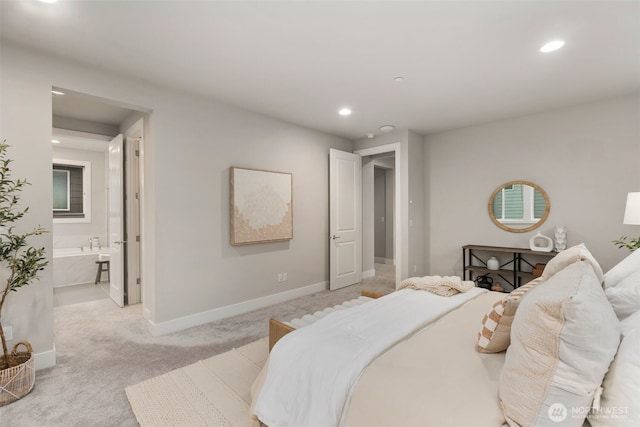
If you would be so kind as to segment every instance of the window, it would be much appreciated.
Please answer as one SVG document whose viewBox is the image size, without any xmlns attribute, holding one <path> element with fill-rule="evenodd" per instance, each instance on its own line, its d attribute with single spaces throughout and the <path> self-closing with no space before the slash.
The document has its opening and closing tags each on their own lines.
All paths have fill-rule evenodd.
<svg viewBox="0 0 640 427">
<path fill-rule="evenodd" d="M 86 162 L 70 160 L 54 159 L 53 164 L 53 174 L 52 178 L 53 188 L 53 215 L 54 223 L 61 222 L 65 222 L 69 223 L 76 222 L 90 222 L 90 211 L 91 167 L 90 162 Z"/>
<path fill-rule="evenodd" d="M 56 212 L 70 212 L 70 171 L 56 168 L 54 164 L 53 175 L 53 205 L 54 217 Z"/>
<path fill-rule="evenodd" d="M 535 223 L 543 216 L 546 210 L 546 203 L 543 195 L 536 189 L 528 185 L 518 184 L 512 184 L 505 187 L 494 196 L 493 203 L 493 212 L 496 219 L 503 223 L 520 223 L 524 224 Z"/>
</svg>

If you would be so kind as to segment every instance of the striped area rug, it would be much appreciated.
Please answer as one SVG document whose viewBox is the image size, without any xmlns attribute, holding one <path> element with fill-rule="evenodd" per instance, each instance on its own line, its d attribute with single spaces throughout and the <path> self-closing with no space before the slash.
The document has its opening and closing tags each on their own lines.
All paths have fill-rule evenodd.
<svg viewBox="0 0 640 427">
<path fill-rule="evenodd" d="M 250 388 L 266 361 L 268 354 L 268 337 L 247 345 L 156 377 L 126 388 L 125 390 L 133 411 L 141 426 L 191 426 L 214 426 L 253 427 L 258 426 L 258 422 L 250 418 L 249 409 L 251 403 Z"/>
</svg>

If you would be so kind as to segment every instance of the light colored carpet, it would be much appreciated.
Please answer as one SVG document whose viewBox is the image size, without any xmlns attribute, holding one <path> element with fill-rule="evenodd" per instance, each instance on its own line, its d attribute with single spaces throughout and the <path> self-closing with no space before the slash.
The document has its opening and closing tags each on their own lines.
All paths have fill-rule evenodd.
<svg viewBox="0 0 640 427">
<path fill-rule="evenodd" d="M 256 427 L 260 424 L 249 416 L 251 401 L 250 388 L 266 361 L 268 354 L 268 339 L 264 338 L 249 344 L 156 377 L 126 388 L 126 393 L 134 413 L 141 426 L 168 427 L 181 426 Z"/>
</svg>

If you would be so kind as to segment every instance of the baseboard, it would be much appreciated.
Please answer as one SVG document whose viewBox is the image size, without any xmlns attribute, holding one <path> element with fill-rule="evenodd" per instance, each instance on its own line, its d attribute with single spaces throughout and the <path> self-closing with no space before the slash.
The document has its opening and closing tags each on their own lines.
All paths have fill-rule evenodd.
<svg viewBox="0 0 640 427">
<path fill-rule="evenodd" d="M 36 371 L 52 367 L 56 365 L 56 350 L 55 343 L 52 350 L 39 353 L 35 353 L 34 358 L 34 363 Z"/>
<path fill-rule="evenodd" d="M 365 279 L 370 277 L 374 277 L 375 275 L 375 269 L 370 269 L 372 270 L 364 271 L 362 273 L 362 279 Z"/>
<path fill-rule="evenodd" d="M 268 306 L 286 301 L 314 293 L 326 290 L 328 284 L 326 281 L 299 288 L 230 305 L 162 322 L 157 323 L 147 320 L 149 332 L 154 336 L 160 336 L 176 332 L 225 318 L 245 313 Z"/>
<path fill-rule="evenodd" d="M 395 260 L 393 259 L 385 259 L 384 262 L 384 264 L 389 265 L 395 265 Z"/>
<path fill-rule="evenodd" d="M 390 259 L 381 257 L 375 257 L 374 260 L 375 263 L 390 265 L 394 265 L 394 259 Z"/>
</svg>

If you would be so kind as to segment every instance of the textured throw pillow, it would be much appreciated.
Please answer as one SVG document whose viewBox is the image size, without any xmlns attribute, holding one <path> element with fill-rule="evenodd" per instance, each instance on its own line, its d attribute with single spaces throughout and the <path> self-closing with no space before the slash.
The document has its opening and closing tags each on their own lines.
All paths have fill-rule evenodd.
<svg viewBox="0 0 640 427">
<path fill-rule="evenodd" d="M 555 274 L 577 261 L 587 261 L 593 269 L 599 281 L 602 282 L 603 278 L 603 271 L 599 264 L 584 244 L 582 243 L 567 249 L 561 252 L 549 261 L 545 267 L 542 276 L 546 281 Z"/>
<path fill-rule="evenodd" d="M 640 310 L 640 268 L 636 271 L 631 273 L 613 286 L 606 288 L 605 293 L 619 320 L 623 320 L 634 313 Z"/>
<path fill-rule="evenodd" d="M 512 324 L 511 343 L 507 351 L 499 385 L 499 398 L 503 413 L 509 425 L 530 426 L 552 426 L 562 420 L 562 426 L 582 426 L 596 390 L 600 385 L 617 349 L 620 339 L 619 322 L 606 298 L 600 281 L 589 264 L 585 262 L 575 262 L 552 276 L 549 280 L 532 289 L 521 302 Z"/>
<path fill-rule="evenodd" d="M 604 287 L 607 288 L 617 286 L 618 283 L 635 271 L 640 271 L 640 249 L 634 251 L 616 265 L 604 275 Z"/>
<path fill-rule="evenodd" d="M 488 353 L 495 353 L 503 351 L 507 349 L 510 343 L 511 326 L 515 314 L 522 297 L 534 287 L 542 282 L 542 278 L 539 277 L 522 286 L 517 288 L 501 300 L 495 303 L 490 311 L 486 314 L 482 320 L 481 330 L 478 334 L 477 347 L 477 352 Z"/>
<path fill-rule="evenodd" d="M 640 372 L 640 312 L 636 312 L 621 323 L 623 337 L 617 353 L 603 382 L 603 393 L 599 402 L 594 402 L 593 408 L 590 410 L 588 418 L 592 427 L 636 427 L 640 426 Z"/>
</svg>

